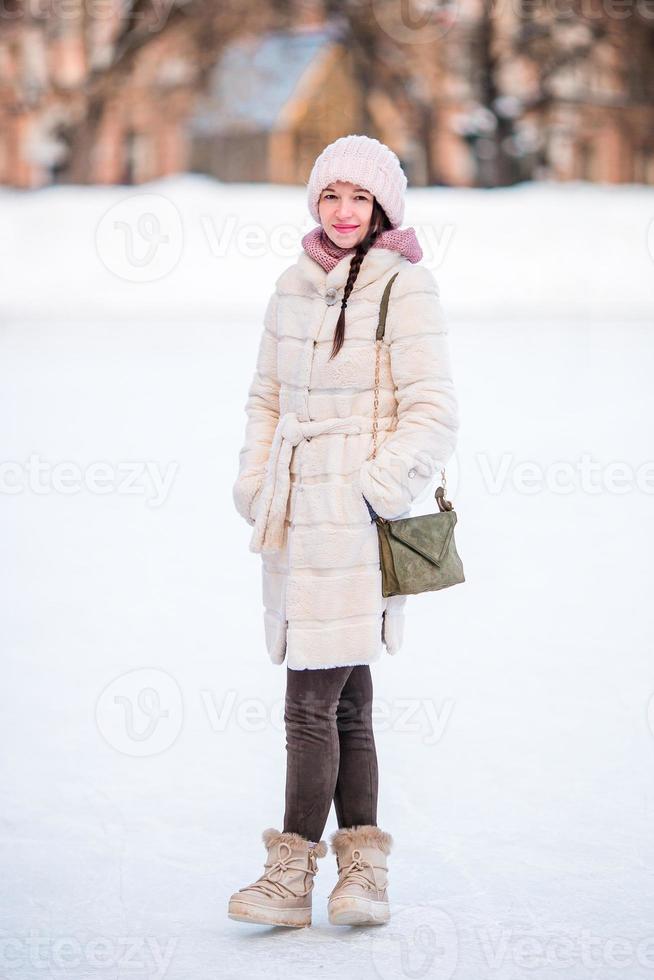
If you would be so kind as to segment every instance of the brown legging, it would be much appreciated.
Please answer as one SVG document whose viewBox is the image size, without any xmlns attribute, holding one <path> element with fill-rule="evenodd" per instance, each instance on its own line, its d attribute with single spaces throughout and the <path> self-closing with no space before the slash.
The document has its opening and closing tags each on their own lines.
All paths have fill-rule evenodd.
<svg viewBox="0 0 654 980">
<path fill-rule="evenodd" d="M 333 799 L 339 828 L 362 824 L 376 825 L 378 785 L 378 766 L 372 724 L 372 678 L 369 664 L 318 669 L 293 670 L 287 667 L 285 714 L 287 760 L 284 831 L 293 831 L 314 842 L 321 839 Z"/>
</svg>

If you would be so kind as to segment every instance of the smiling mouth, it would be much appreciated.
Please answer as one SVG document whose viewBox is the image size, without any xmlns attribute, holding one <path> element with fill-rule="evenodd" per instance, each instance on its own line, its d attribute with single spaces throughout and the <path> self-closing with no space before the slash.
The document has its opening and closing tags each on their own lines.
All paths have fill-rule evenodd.
<svg viewBox="0 0 654 980">
<path fill-rule="evenodd" d="M 334 227 L 336 230 L 343 231 L 347 231 L 356 230 L 358 226 L 354 225 L 339 225 L 335 224 Z"/>
</svg>

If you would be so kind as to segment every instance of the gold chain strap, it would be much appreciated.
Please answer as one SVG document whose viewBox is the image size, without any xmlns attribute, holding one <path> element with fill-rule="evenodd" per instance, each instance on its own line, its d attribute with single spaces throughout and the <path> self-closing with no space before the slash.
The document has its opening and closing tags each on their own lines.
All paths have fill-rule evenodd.
<svg viewBox="0 0 654 980">
<path fill-rule="evenodd" d="M 376 351 L 375 380 L 372 435 L 373 443 L 373 451 L 369 458 L 373 459 L 376 457 L 377 447 L 378 421 L 379 399 L 380 369 L 381 338 L 375 341 Z"/>
<path fill-rule="evenodd" d="M 373 449 L 369 459 L 375 459 L 377 451 L 380 374 L 380 357 L 385 327 L 390 289 L 397 273 L 388 282 L 383 295 L 380 312 L 379 322 L 375 344 L 376 350 L 373 414 L 372 435 Z M 445 502 L 447 486 L 445 468 L 441 467 L 441 474 L 442 498 Z"/>
</svg>

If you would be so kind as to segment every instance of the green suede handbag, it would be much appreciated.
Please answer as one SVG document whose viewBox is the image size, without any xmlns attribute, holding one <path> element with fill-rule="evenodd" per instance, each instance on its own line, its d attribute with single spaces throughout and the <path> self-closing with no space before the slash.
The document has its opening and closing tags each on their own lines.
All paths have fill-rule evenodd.
<svg viewBox="0 0 654 980">
<path fill-rule="evenodd" d="M 375 515 L 378 534 L 383 596 L 408 595 L 439 590 L 465 581 L 462 563 L 456 548 L 454 533 L 457 517 L 452 502 L 445 498 L 446 476 L 443 468 L 441 474 L 442 482 L 435 492 L 438 512 L 418 516 L 391 520 Z M 377 451 L 377 442 L 381 344 L 383 339 L 390 292 L 396 273 L 389 281 L 383 293 L 376 337 L 376 358 L 373 427 L 373 450 L 369 458 L 374 459 Z"/>
</svg>

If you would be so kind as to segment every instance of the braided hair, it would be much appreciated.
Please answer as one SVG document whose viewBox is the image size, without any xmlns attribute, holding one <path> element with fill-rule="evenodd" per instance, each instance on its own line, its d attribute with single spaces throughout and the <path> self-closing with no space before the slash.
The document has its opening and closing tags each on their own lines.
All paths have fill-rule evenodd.
<svg viewBox="0 0 654 980">
<path fill-rule="evenodd" d="M 345 326 L 345 310 L 349 296 L 356 281 L 363 259 L 381 232 L 393 227 L 386 213 L 377 200 L 373 198 L 373 207 L 369 227 L 366 235 L 356 247 L 356 250 L 351 260 L 348 277 L 344 289 L 344 293 L 339 318 L 335 329 L 334 338 L 330 359 L 336 356 L 343 345 Z"/>
</svg>

